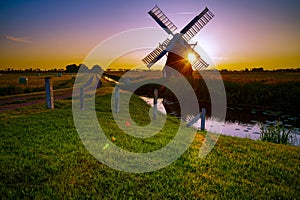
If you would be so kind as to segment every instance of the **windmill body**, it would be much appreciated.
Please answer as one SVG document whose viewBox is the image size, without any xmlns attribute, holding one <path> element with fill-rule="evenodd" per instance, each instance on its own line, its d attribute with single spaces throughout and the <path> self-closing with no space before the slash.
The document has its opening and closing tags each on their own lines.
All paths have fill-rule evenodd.
<svg viewBox="0 0 300 200">
<path fill-rule="evenodd" d="M 159 44 L 157 48 L 156 48 L 145 57 L 143 61 L 149 69 L 158 61 L 164 56 L 167 55 L 167 60 L 163 72 L 164 76 L 169 83 L 174 83 L 176 86 L 176 76 L 181 75 L 185 77 L 192 77 L 193 70 L 205 70 L 209 66 L 194 49 L 195 45 L 188 42 L 211 20 L 214 16 L 207 7 L 200 13 L 196 16 L 178 33 L 173 33 L 177 28 L 171 20 L 162 12 L 158 6 L 156 6 L 148 12 L 151 17 L 172 37 L 171 39 L 167 38 L 166 40 Z M 165 108 L 168 113 L 174 113 L 174 110 L 177 114 L 182 116 L 183 113 L 180 113 L 180 107 L 177 99 L 175 95 L 171 92 L 166 90 L 164 93 L 164 98 L 163 103 Z M 192 60 L 188 59 L 188 55 L 192 54 L 195 58 Z M 189 109 L 185 109 L 190 111 L 191 114 L 196 109 L 192 107 Z M 181 86 L 183 87 L 182 91 L 189 87 Z M 189 102 L 188 104 L 183 106 L 188 106 Z"/>
<path fill-rule="evenodd" d="M 184 76 L 192 76 L 193 70 L 191 63 L 186 59 L 191 52 L 192 54 L 194 50 L 191 47 L 180 35 L 180 34 L 176 34 L 174 37 L 176 39 L 173 44 L 172 42 L 170 45 L 170 49 L 167 49 L 168 53 L 167 60 L 165 65 L 174 69 Z M 162 70 L 165 71 L 165 78 L 172 78 L 174 77 L 172 73 L 173 72 L 169 72 L 167 67 L 166 67 Z M 180 37 L 175 36 L 177 35 Z"/>
</svg>

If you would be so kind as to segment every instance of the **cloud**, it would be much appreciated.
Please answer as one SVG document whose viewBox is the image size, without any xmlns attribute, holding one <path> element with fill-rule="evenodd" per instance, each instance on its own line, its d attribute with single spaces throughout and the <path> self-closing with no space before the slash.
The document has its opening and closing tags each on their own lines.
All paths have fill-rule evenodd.
<svg viewBox="0 0 300 200">
<path fill-rule="evenodd" d="M 196 12 L 179 12 L 176 14 L 183 15 L 196 15 L 198 13 Z"/>
<path fill-rule="evenodd" d="M 219 57 L 213 57 L 213 59 L 221 61 L 228 60 L 232 59 L 231 58 L 231 57 L 217 56 Z"/>
<path fill-rule="evenodd" d="M 27 39 L 22 37 L 18 37 L 6 35 L 5 38 L 8 40 L 13 41 L 19 43 L 30 43 L 31 41 Z"/>
</svg>

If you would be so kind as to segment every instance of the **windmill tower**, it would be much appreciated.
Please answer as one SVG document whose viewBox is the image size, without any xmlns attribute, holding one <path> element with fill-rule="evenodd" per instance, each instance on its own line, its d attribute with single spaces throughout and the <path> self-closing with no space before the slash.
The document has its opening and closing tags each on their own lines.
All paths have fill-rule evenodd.
<svg viewBox="0 0 300 200">
<path fill-rule="evenodd" d="M 166 65 L 176 70 L 180 73 L 185 76 L 191 76 L 194 69 L 195 70 L 204 70 L 209 66 L 200 56 L 194 49 L 196 44 L 189 44 L 190 39 L 194 37 L 214 16 L 208 8 L 206 8 L 198 15 L 192 20 L 178 33 L 173 33 L 177 28 L 161 10 L 158 6 L 156 6 L 147 13 L 173 38 L 171 39 L 167 39 L 163 42 L 159 44 L 159 46 L 150 53 L 142 60 L 147 66 L 149 68 L 164 56 L 168 53 Z M 194 59 L 188 59 L 191 55 Z M 166 72 L 166 76 L 169 76 L 168 72 Z"/>
<path fill-rule="evenodd" d="M 142 61 L 150 68 L 165 55 L 167 54 L 167 60 L 165 66 L 163 70 L 164 76 L 168 82 L 174 82 L 176 85 L 176 76 L 174 76 L 174 69 L 178 71 L 183 76 L 192 78 L 192 74 L 194 70 L 205 70 L 209 66 L 194 49 L 196 44 L 190 44 L 189 41 L 211 20 L 214 16 L 212 12 L 207 8 L 206 8 L 200 13 L 196 16 L 178 33 L 174 33 L 177 28 L 161 10 L 158 6 L 156 6 L 147 13 L 172 37 L 171 39 L 167 38 L 166 40 L 159 44 L 159 46 L 146 56 Z M 180 113 L 180 108 L 179 103 L 175 95 L 165 90 L 164 95 L 163 103 L 165 108 L 168 113 L 177 113 L 174 115 L 178 115 L 182 116 L 183 113 Z M 193 106 L 189 109 L 193 112 Z"/>
</svg>

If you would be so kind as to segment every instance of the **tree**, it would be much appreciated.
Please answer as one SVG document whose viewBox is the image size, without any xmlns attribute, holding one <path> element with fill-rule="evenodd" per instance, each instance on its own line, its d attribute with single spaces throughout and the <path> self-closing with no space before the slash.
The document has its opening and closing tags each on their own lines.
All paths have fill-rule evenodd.
<svg viewBox="0 0 300 200">
<path fill-rule="evenodd" d="M 102 67 L 98 65 L 94 65 L 91 70 L 92 73 L 96 73 L 101 74 L 103 73 L 103 71 Z"/>
<path fill-rule="evenodd" d="M 77 73 L 79 69 L 79 68 L 80 67 L 75 64 L 69 64 L 71 65 L 67 65 L 66 68 L 66 72 L 73 73 Z"/>
<path fill-rule="evenodd" d="M 88 73 L 89 71 L 88 67 L 84 64 L 80 64 L 79 69 L 80 67 L 80 72 L 84 73 Z"/>
<path fill-rule="evenodd" d="M 252 68 L 252 70 L 250 71 L 255 72 L 263 72 L 265 70 L 261 67 L 259 68 Z"/>
</svg>

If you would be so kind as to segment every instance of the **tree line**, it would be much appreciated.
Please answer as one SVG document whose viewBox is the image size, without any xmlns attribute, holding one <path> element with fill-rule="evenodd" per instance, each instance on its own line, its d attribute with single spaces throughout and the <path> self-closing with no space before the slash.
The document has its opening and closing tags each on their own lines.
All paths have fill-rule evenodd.
<svg viewBox="0 0 300 200">
<path fill-rule="evenodd" d="M 277 69 L 269 70 L 262 68 L 264 67 L 260 67 L 258 68 L 254 68 L 250 69 L 246 68 L 243 70 L 231 70 L 223 69 L 219 71 L 222 72 L 226 72 L 224 73 L 229 72 L 300 72 L 300 68 L 295 68 L 281 69 Z"/>
<path fill-rule="evenodd" d="M 0 73 L 7 72 L 34 72 L 38 73 L 45 72 L 60 72 L 77 73 L 79 70 L 84 73 L 86 72 L 99 73 L 103 73 L 104 70 L 103 70 L 101 66 L 97 65 L 94 65 L 90 70 L 86 65 L 82 64 L 77 65 L 75 64 L 70 64 L 65 67 L 65 69 L 60 69 L 54 68 L 52 69 L 42 70 L 38 68 L 32 69 L 34 68 L 19 69 L 7 68 L 3 70 L 0 70 Z M 246 68 L 243 70 L 233 70 L 223 69 L 218 71 L 225 73 L 230 72 L 228 73 L 235 72 L 300 72 L 300 68 L 296 68 L 280 69 L 267 70 L 262 67 L 258 67 L 260 68 L 254 68 L 250 69 Z M 130 69 L 117 69 L 117 71 L 127 71 Z M 107 68 L 106 71 L 110 71 L 114 69 L 108 69 Z"/>
<path fill-rule="evenodd" d="M 78 65 L 74 64 L 70 64 L 66 66 L 65 69 L 58 69 L 56 68 L 52 69 L 42 70 L 38 68 L 34 69 L 33 68 L 19 69 L 7 68 L 3 70 L 0 70 L 0 72 L 34 72 L 38 73 L 45 72 L 62 72 L 73 73 L 77 73 L 79 70 L 80 68 L 80 72 L 85 73 L 90 73 L 88 72 L 97 73 L 103 73 L 103 70 L 101 66 L 97 65 L 94 65 L 90 70 L 86 65 L 82 64 Z"/>
<path fill-rule="evenodd" d="M 73 64 L 69 65 L 67 65 L 66 68 L 65 72 L 73 73 L 77 73 L 80 69 L 80 72 L 85 73 L 91 72 L 94 73 L 103 73 L 103 70 L 101 66 L 97 65 L 94 65 L 90 70 L 86 65 L 82 64 L 79 65 Z"/>
</svg>

